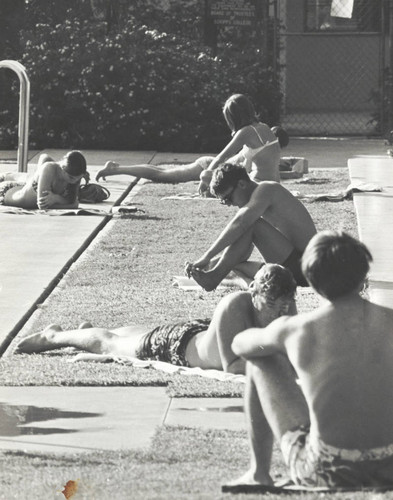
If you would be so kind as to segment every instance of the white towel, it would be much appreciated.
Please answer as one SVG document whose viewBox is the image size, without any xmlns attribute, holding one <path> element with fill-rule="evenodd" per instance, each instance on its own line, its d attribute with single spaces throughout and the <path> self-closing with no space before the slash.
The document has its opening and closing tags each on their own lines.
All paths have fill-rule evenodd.
<svg viewBox="0 0 393 500">
<path fill-rule="evenodd" d="M 151 368 L 171 374 L 172 373 L 178 373 L 189 376 L 199 376 L 224 381 L 232 381 L 241 383 L 245 383 L 246 379 L 245 375 L 237 375 L 224 372 L 224 371 L 212 369 L 205 370 L 198 367 L 192 368 L 174 365 L 166 362 L 150 360 L 140 360 L 136 358 L 125 356 L 119 356 L 105 355 L 86 353 L 80 353 L 68 362 L 88 361 L 99 362 L 103 363 L 112 362 L 129 365 L 138 368 Z"/>
</svg>

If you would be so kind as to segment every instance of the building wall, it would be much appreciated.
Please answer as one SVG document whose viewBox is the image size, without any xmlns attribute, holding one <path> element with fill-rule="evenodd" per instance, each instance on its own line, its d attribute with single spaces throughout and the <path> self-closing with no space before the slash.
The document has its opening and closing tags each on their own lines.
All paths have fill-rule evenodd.
<svg viewBox="0 0 393 500">
<path fill-rule="evenodd" d="M 284 64 L 282 78 L 284 83 L 285 107 L 285 112 L 336 111 L 365 111 L 372 110 L 374 105 L 370 100 L 371 92 L 379 89 L 380 67 L 380 50 L 381 38 L 379 34 L 370 33 L 323 31 L 306 33 L 305 28 L 305 10 L 303 0 L 287 0 L 284 4 L 284 8 L 281 14 L 285 27 L 282 43 L 282 49 L 285 53 L 282 58 Z"/>
</svg>

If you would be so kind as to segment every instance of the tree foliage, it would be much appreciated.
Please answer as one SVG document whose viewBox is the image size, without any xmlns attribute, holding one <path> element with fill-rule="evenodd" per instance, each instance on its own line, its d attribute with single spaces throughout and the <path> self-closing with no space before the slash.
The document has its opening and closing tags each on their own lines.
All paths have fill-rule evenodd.
<svg viewBox="0 0 393 500">
<path fill-rule="evenodd" d="M 25 24 L 20 37 L 20 60 L 27 70 L 31 83 L 31 115 L 30 147 L 149 149 L 181 151 L 216 151 L 228 140 L 229 134 L 221 113 L 222 105 L 228 96 L 236 92 L 248 94 L 266 121 L 273 122 L 280 99 L 270 68 L 261 63 L 261 49 L 255 44 L 248 45 L 239 33 L 229 31 L 223 38 L 218 55 L 203 44 L 203 9 L 201 0 L 179 2 L 170 0 L 160 3 L 156 1 L 128 0 L 30 0 L 26 3 Z M 2 143 L 11 147 L 16 145 L 17 116 L 14 107 L 7 106 L 0 115 L 0 134 Z M 11 82 L 13 96 L 18 93 L 18 81 Z"/>
</svg>

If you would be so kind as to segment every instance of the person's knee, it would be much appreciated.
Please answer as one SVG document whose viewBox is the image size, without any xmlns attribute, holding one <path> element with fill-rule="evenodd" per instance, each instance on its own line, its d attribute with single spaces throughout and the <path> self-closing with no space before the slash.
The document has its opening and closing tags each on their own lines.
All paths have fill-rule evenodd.
<svg viewBox="0 0 393 500">
<path fill-rule="evenodd" d="M 54 161 L 52 157 L 45 153 L 44 153 L 40 155 L 39 159 L 39 163 L 41 164 L 46 162 L 50 162 Z"/>
</svg>

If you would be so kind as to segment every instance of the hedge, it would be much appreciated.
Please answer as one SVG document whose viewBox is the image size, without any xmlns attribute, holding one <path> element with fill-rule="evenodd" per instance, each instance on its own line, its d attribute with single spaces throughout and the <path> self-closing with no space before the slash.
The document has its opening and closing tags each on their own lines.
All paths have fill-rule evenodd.
<svg viewBox="0 0 393 500">
<path fill-rule="evenodd" d="M 237 43 L 233 38 L 223 42 L 218 57 L 202 43 L 202 36 L 195 38 L 201 29 L 201 11 L 196 15 L 196 3 L 188 5 L 189 9 L 180 9 L 178 3 L 163 13 L 147 3 L 144 9 L 142 4 L 130 6 L 127 17 L 114 26 L 87 15 L 87 6 L 84 2 L 83 11 L 67 8 L 61 23 L 54 16 L 45 23 L 41 8 L 39 14 L 26 16 L 20 39 L 21 61 L 27 70 L 31 83 L 30 148 L 47 148 L 145 149 L 199 152 L 214 152 L 220 149 L 230 137 L 221 112 L 222 106 L 228 96 L 236 92 L 248 94 L 267 122 L 273 122 L 281 99 L 270 69 L 261 64 L 260 50 L 255 44 L 247 47 L 247 40 Z M 3 147 L 16 147 L 18 80 L 10 77 L 12 92 L 0 114 L 0 139 Z M 188 37 L 181 15 L 188 21 L 192 38 Z M 56 0 L 47 0 L 48 5 Z M 150 25 L 144 24 L 150 18 Z"/>
</svg>

